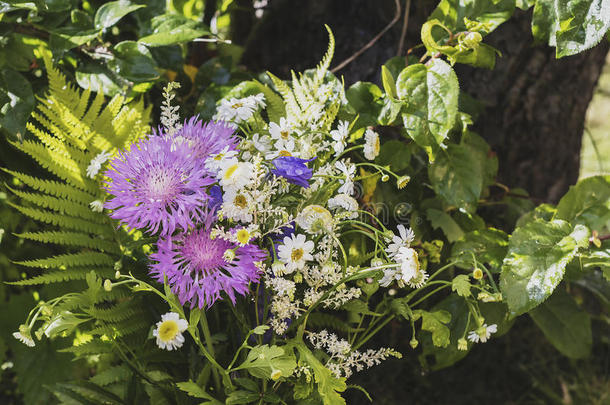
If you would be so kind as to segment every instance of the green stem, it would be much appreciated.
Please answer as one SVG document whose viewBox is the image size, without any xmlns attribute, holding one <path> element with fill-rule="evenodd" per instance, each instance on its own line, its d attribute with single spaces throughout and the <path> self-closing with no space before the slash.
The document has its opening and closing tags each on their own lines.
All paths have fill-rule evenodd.
<svg viewBox="0 0 610 405">
<path fill-rule="evenodd" d="M 215 358 L 215 353 L 213 345 L 212 338 L 209 328 L 208 322 L 205 313 L 205 311 L 201 311 L 200 322 L 209 355 L 213 358 Z M 214 381 L 217 391 L 220 391 L 221 386 L 217 368 L 213 368 L 212 370 Z"/>
</svg>

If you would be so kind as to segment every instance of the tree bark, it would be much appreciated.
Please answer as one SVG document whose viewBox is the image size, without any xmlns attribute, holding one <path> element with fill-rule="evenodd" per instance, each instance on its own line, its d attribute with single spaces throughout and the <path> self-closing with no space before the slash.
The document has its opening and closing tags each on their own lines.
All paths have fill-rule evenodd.
<svg viewBox="0 0 610 405">
<path fill-rule="evenodd" d="M 559 60 L 555 59 L 555 49 L 543 44 L 535 44 L 531 32 L 531 13 L 517 10 L 512 18 L 484 40 L 502 52 L 493 71 L 461 65 L 456 66 L 461 88 L 483 104 L 484 110 L 473 128 L 488 140 L 500 160 L 499 181 L 512 187 L 524 187 L 533 197 L 555 203 L 578 178 L 581 141 L 586 111 L 602 69 L 609 46 L 608 40 L 586 52 Z M 267 70 L 287 78 L 291 69 L 298 71 L 315 66 L 324 53 L 328 41 L 322 24 L 327 23 L 334 32 L 337 43 L 333 67 L 356 52 L 388 24 L 396 14 L 394 0 L 312 0 L 308 1 L 274 0 L 264 17 L 257 25 L 246 46 L 243 61 L 252 70 Z M 402 26 L 402 18 L 378 42 L 338 73 L 343 76 L 347 85 L 359 80 L 379 83 L 380 67 L 390 57 L 395 56 Z M 421 25 L 436 5 L 436 1 L 412 1 L 405 50 L 419 43 Z"/>
</svg>

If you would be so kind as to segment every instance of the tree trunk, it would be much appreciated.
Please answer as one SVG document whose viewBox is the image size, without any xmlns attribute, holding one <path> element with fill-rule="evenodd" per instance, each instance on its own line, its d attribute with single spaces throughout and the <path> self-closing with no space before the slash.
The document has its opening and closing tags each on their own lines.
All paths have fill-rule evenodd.
<svg viewBox="0 0 610 405">
<path fill-rule="evenodd" d="M 608 40 L 583 54 L 555 60 L 555 49 L 542 44 L 534 45 L 531 31 L 531 13 L 517 10 L 512 18 L 484 40 L 502 52 L 493 71 L 461 65 L 456 66 L 461 88 L 481 102 L 486 107 L 473 128 L 488 140 L 500 161 L 499 181 L 513 187 L 523 187 L 534 197 L 555 203 L 578 178 L 580 152 L 586 109 L 591 99 L 609 47 Z M 249 69 L 270 71 L 287 78 L 291 68 L 297 71 L 315 66 L 325 51 L 327 40 L 323 25 L 328 24 L 334 32 L 337 42 L 333 67 L 360 49 L 396 16 L 395 2 L 391 0 L 312 0 L 308 1 L 274 0 L 247 43 L 243 60 Z M 344 76 L 347 85 L 359 80 L 379 83 L 380 65 L 396 54 L 402 26 L 402 9 L 401 18 L 379 41 L 338 73 Z M 412 1 L 406 39 L 405 50 L 419 43 L 421 25 L 436 5 L 436 1 Z"/>
</svg>

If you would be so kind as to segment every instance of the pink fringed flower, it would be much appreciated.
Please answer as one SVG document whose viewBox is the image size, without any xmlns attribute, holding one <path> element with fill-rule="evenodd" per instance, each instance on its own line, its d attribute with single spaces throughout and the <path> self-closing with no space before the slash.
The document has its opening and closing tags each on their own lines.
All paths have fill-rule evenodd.
<svg viewBox="0 0 610 405">
<path fill-rule="evenodd" d="M 185 142 L 175 142 L 169 137 L 154 136 L 133 145 L 129 151 L 123 151 L 112 161 L 110 169 L 104 173 L 109 179 L 104 188 L 114 197 L 105 203 L 105 208 L 113 210 L 110 216 L 121 221 L 131 228 L 144 229 L 152 233 L 159 233 L 163 236 L 171 235 L 177 227 L 186 230 L 205 218 L 206 204 L 209 197 L 206 190 L 215 180 L 205 167 L 203 159 L 196 159 L 194 149 Z"/>
<path fill-rule="evenodd" d="M 157 244 L 158 252 L 151 255 L 151 259 L 157 262 L 151 265 L 151 273 L 159 282 L 163 283 L 166 276 L 172 290 L 178 297 L 181 303 L 190 302 L 193 307 L 197 304 L 199 308 L 210 307 L 217 299 L 222 299 L 221 292 L 225 293 L 235 305 L 236 293 L 243 295 L 247 294 L 250 282 L 257 283 L 261 273 L 255 262 L 265 261 L 267 252 L 254 245 L 248 244 L 241 246 L 219 238 L 211 239 L 209 230 L 203 229 L 197 229 L 185 234 L 160 239 Z"/>
</svg>

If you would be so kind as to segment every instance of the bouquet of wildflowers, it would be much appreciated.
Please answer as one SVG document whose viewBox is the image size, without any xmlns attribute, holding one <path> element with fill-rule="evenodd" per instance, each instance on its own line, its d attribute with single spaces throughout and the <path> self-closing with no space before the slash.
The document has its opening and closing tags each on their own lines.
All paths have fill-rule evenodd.
<svg viewBox="0 0 610 405">
<path fill-rule="evenodd" d="M 467 274 L 444 281 L 438 276 L 457 262 L 452 262 L 428 274 L 429 263 L 440 263 L 441 241 L 422 242 L 408 225 L 390 222 L 368 203 L 367 183 L 391 183 L 396 191 L 404 189 L 411 178 L 377 162 L 381 150 L 380 137 L 373 127 L 353 127 L 359 117 L 349 111 L 342 83 L 327 71 L 333 43 L 319 67 L 296 77 L 289 84 L 269 74 L 267 85 L 257 81 L 244 82 L 219 101 L 214 119 L 205 123 L 197 116 L 181 121 L 178 106 L 172 106 L 174 82 L 166 87 L 159 128 L 130 138 L 121 148 L 99 140 L 86 167 L 86 185 L 100 184 L 99 190 L 88 187 L 96 196 L 82 216 L 96 221 L 92 229 L 100 229 L 99 241 L 64 239 L 77 246 L 96 247 L 100 252 L 85 251 L 52 259 L 52 263 L 69 259 L 68 266 L 86 263 L 106 265 L 117 254 L 112 277 L 104 267 L 86 274 L 87 289 L 81 293 L 69 293 L 37 305 L 15 336 L 32 347 L 34 323 L 41 321 L 36 338 L 77 335 L 72 352 L 93 362 L 91 354 L 113 353 L 108 366 L 90 380 L 104 387 L 121 380 L 129 370 L 142 377 L 150 397 L 190 395 L 208 403 L 307 403 L 342 404 L 349 376 L 401 353 L 389 347 L 370 347 L 373 337 L 394 319 L 405 319 L 412 325 L 411 347 L 419 346 L 415 324 L 421 319 L 421 329 L 430 333 L 433 347 L 453 346 L 464 352 L 469 342 L 484 342 L 498 329 L 496 324 L 488 325 L 473 295 Z M 451 314 L 444 309 L 424 310 L 428 297 L 449 286 L 468 303 L 467 319 L 450 338 Z M 487 302 L 502 300 L 494 281 L 479 283 L 478 299 Z M 164 351 L 176 353 L 173 363 L 187 364 L 188 374 L 168 369 L 170 362 L 149 361 Z M 119 113 L 133 118 L 132 128 L 121 122 L 120 130 L 139 128 L 139 115 Z M 107 213 L 112 219 L 113 233 L 101 228 Z M 149 323 L 151 303 L 150 294 L 156 295 L 154 322 Z M 149 331 L 145 340 L 133 336 L 143 328 Z M 473 279 L 483 280 L 483 270 L 476 268 Z M 43 276 L 66 278 L 66 273 Z"/>
</svg>

